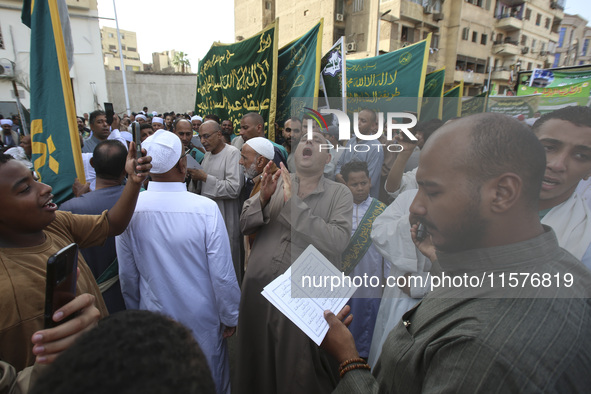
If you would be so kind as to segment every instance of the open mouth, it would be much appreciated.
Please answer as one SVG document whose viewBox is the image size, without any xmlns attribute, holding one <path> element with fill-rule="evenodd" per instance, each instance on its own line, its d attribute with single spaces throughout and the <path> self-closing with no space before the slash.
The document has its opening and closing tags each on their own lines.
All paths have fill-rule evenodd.
<svg viewBox="0 0 591 394">
<path fill-rule="evenodd" d="M 303 149 L 302 154 L 305 157 L 311 157 L 313 153 L 312 149 L 309 147 L 307 147 Z"/>
<path fill-rule="evenodd" d="M 544 177 L 542 184 L 543 186 L 550 187 L 554 187 L 558 185 L 559 185 L 560 182 L 550 178 Z"/>
<path fill-rule="evenodd" d="M 53 211 L 57 210 L 57 206 L 53 201 L 52 199 L 49 200 L 41 207 L 45 210 Z"/>
</svg>

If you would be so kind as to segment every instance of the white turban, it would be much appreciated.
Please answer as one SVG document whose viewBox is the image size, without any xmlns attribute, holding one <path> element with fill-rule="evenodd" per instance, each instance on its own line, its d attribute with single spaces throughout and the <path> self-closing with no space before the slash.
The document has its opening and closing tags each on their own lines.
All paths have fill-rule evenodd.
<svg viewBox="0 0 591 394">
<path fill-rule="evenodd" d="M 152 116 L 155 117 L 159 114 L 158 113 L 157 111 L 152 111 Z"/>
<path fill-rule="evenodd" d="M 162 128 L 142 142 L 142 147 L 146 149 L 147 154 L 152 157 L 152 169 L 149 171 L 154 174 L 162 174 L 167 172 L 173 168 L 179 160 L 182 154 L 182 143 L 179 137 L 175 134 Z"/>
<path fill-rule="evenodd" d="M 142 120 L 147 121 L 147 117 L 141 114 L 137 114 L 135 117 L 136 121 L 138 119 L 144 119 Z"/>
<path fill-rule="evenodd" d="M 163 118 L 155 116 L 152 119 L 152 123 L 157 123 L 164 124 L 164 122 Z"/>
<path fill-rule="evenodd" d="M 8 119 L 1 119 L 0 121 L 0 125 L 6 125 L 4 124 L 12 126 L 13 124 L 12 120 Z"/>
<path fill-rule="evenodd" d="M 262 137 L 254 137 L 256 138 L 251 138 L 247 141 L 244 144 L 249 146 L 259 154 L 264 157 L 270 160 L 273 160 L 275 153 L 273 144 L 267 139 Z"/>
<path fill-rule="evenodd" d="M 203 118 L 197 115 L 195 115 L 191 117 L 191 121 L 196 120 L 203 121 Z"/>
<path fill-rule="evenodd" d="M 142 110 L 141 112 L 140 110 L 138 114 L 141 114 L 146 115 L 146 113 Z"/>
</svg>

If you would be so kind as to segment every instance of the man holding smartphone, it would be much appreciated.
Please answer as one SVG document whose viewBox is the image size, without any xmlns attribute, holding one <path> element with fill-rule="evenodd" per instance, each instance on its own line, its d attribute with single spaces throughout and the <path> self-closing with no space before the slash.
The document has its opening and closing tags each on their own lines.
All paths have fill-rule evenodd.
<svg viewBox="0 0 591 394">
<path fill-rule="evenodd" d="M 130 149 L 126 163 L 128 182 L 120 198 L 113 208 L 98 215 L 75 215 L 65 212 L 57 212 L 57 206 L 52 200 L 51 187 L 37 181 L 27 167 L 6 155 L 0 155 L 0 203 L 3 208 L 0 214 L 0 311 L 0 359 L 13 365 L 17 371 L 33 364 L 37 355 L 38 361 L 47 361 L 44 356 L 50 349 L 42 345 L 33 348 L 30 337 L 43 326 L 43 320 L 47 258 L 74 241 L 82 248 L 104 243 L 107 237 L 119 234 L 126 228 L 132 216 L 141 185 L 151 167 L 151 157 L 143 157 L 136 161 L 134 149 Z M 91 272 L 83 258 L 79 257 L 80 272 L 76 294 L 89 293 L 95 296 L 97 305 L 102 317 L 107 314 L 105 306 Z M 60 321 L 67 315 L 57 313 L 53 321 Z M 33 338 L 34 343 L 41 343 L 48 338 Z"/>
</svg>

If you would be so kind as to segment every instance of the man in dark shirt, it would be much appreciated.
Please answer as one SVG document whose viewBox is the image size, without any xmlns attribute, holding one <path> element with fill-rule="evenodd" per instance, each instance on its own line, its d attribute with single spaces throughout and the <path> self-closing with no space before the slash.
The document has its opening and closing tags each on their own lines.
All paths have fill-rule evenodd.
<svg viewBox="0 0 591 394">
<path fill-rule="evenodd" d="M 125 160 L 128 152 L 121 142 L 114 140 L 107 140 L 99 143 L 94 150 L 90 163 L 96 171 L 96 190 L 65 202 L 59 208 L 63 211 L 69 211 L 75 214 L 101 214 L 104 210 L 108 210 L 116 203 L 124 189 L 123 180 L 125 176 Z M 109 237 L 103 246 L 92 247 L 80 250 L 84 257 L 100 287 L 106 305 L 110 313 L 125 310 L 125 306 L 121 292 L 117 269 L 115 241 L 114 237 Z"/>
<path fill-rule="evenodd" d="M 337 316 L 325 312 L 330 329 L 322 345 L 342 364 L 341 381 L 334 393 L 406 392 L 585 392 L 591 384 L 590 367 L 591 338 L 585 330 L 591 325 L 590 274 L 578 260 L 559 246 L 553 229 L 541 225 L 538 214 L 540 192 L 546 164 L 544 149 L 532 132 L 518 121 L 499 114 L 479 114 L 455 121 L 443 127 L 425 145 L 417 172 L 418 192 L 410 208 L 411 234 L 416 245 L 424 252 L 428 246 L 435 248 L 437 257 L 431 277 L 432 291 L 415 307 L 406 313 L 386 339 L 372 376 L 366 364 L 360 360 L 351 335 L 346 327 L 351 320 L 346 306 Z M 428 234 L 422 242 L 416 239 L 418 223 L 423 224 Z"/>
</svg>

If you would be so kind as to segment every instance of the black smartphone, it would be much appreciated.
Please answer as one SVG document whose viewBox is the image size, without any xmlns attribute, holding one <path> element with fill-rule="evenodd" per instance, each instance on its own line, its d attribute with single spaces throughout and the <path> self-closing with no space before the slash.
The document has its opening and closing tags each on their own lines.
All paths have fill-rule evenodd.
<svg viewBox="0 0 591 394">
<path fill-rule="evenodd" d="M 46 281 L 46 293 L 44 319 L 45 328 L 51 328 L 68 320 L 75 315 L 71 315 L 59 323 L 54 322 L 52 319 L 53 314 L 60 308 L 75 298 L 76 294 L 77 269 L 78 257 L 78 246 L 75 242 L 65 247 L 49 258 L 47 262 Z"/>
<path fill-rule="evenodd" d="M 420 242 L 424 240 L 426 238 L 427 234 L 425 227 L 423 223 L 419 223 L 419 225 L 417 229 L 416 239 Z"/>
<path fill-rule="evenodd" d="M 113 104 L 111 103 L 106 103 L 105 101 L 104 105 L 106 116 L 106 120 L 109 125 L 113 124 L 114 114 Z"/>
<path fill-rule="evenodd" d="M 138 158 L 142 157 L 141 148 L 141 126 L 139 122 L 138 122 L 133 121 L 132 124 L 133 135 L 134 141 L 136 145 L 136 158 Z"/>
</svg>

